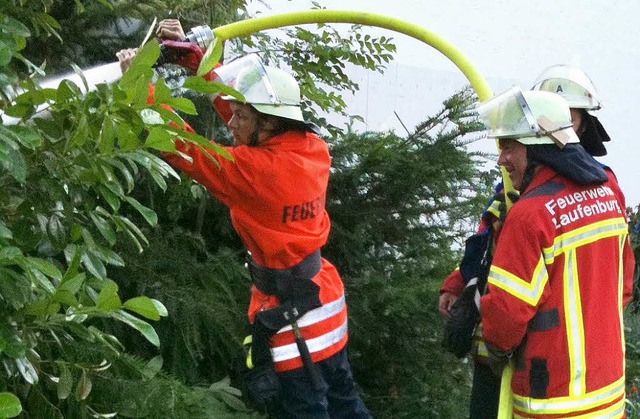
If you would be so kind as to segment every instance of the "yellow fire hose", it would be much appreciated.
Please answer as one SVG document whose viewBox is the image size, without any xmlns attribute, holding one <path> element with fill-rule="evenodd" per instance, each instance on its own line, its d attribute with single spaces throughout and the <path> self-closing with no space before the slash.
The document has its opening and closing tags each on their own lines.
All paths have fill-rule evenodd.
<svg viewBox="0 0 640 419">
<path fill-rule="evenodd" d="M 213 29 L 214 35 L 221 41 L 237 37 L 246 36 L 259 31 L 287 26 L 306 24 L 333 23 L 343 23 L 358 24 L 383 28 L 410 36 L 431 46 L 443 54 L 456 65 L 465 76 L 481 101 L 489 100 L 493 94 L 485 79 L 481 76 L 469 61 L 451 44 L 429 31 L 416 25 L 387 16 L 357 11 L 327 10 L 308 10 L 246 20 L 225 25 Z M 513 365 L 508 365 L 502 374 L 498 419 L 508 419 L 512 417 L 511 379 L 513 372 Z M 507 192 L 514 190 L 507 172 L 501 167 L 507 209 L 511 204 Z"/>
</svg>

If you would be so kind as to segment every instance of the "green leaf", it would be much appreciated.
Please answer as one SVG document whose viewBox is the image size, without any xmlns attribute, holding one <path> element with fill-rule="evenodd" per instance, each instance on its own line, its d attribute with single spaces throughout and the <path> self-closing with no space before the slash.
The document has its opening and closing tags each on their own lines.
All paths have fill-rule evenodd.
<svg viewBox="0 0 640 419">
<path fill-rule="evenodd" d="M 108 279 L 100 292 L 96 301 L 96 306 L 100 309 L 109 312 L 121 309 L 122 305 L 120 298 L 117 293 L 118 291 L 118 287 L 116 283 Z"/>
<path fill-rule="evenodd" d="M 73 377 L 69 369 L 64 362 L 56 362 L 60 370 L 60 374 L 59 381 L 57 387 L 57 395 L 60 400 L 65 400 L 70 394 L 72 390 L 73 384 Z"/>
<path fill-rule="evenodd" d="M 25 380 L 26 381 L 31 384 L 34 384 L 38 382 L 38 375 L 35 369 L 30 361 L 26 357 L 20 358 L 15 360 L 17 366 L 20 373 Z"/>
<path fill-rule="evenodd" d="M 245 97 L 240 93 L 234 89 L 218 82 L 209 82 L 201 77 L 189 77 L 184 81 L 183 87 L 194 91 L 206 94 L 214 94 L 229 95 L 241 102 L 246 102 Z"/>
<path fill-rule="evenodd" d="M 119 312 L 111 313 L 111 317 L 121 321 L 137 330 L 152 344 L 159 348 L 160 344 L 159 338 L 156 332 L 151 325 L 144 321 L 139 319 L 128 313 L 123 311 L 117 311 Z"/>
<path fill-rule="evenodd" d="M 142 252 L 143 250 L 141 245 L 139 239 L 143 241 L 145 245 L 148 245 L 148 241 L 146 237 L 139 228 L 126 217 L 114 217 L 114 222 L 118 224 L 118 226 L 132 238 L 138 247 L 138 251 Z"/>
<path fill-rule="evenodd" d="M 216 36 L 208 47 L 201 61 L 197 71 L 197 76 L 202 76 L 210 72 L 220 60 L 222 56 L 223 50 L 223 43 Z"/>
<path fill-rule="evenodd" d="M 91 211 L 90 217 L 100 233 L 111 246 L 115 245 L 116 239 L 116 234 L 110 223 L 106 220 L 92 212 Z"/>
<path fill-rule="evenodd" d="M 67 290 L 57 290 L 53 296 L 51 301 L 59 304 L 55 304 L 57 306 L 56 311 L 60 306 L 62 304 L 72 307 L 78 307 L 80 304 L 75 295 Z M 46 311 L 49 312 L 53 309 L 54 304 L 49 304 L 46 308 Z M 32 311 L 35 307 L 31 307 Z M 31 314 L 36 314 L 32 312 Z"/>
<path fill-rule="evenodd" d="M 83 371 L 79 381 L 77 385 L 76 392 L 77 397 L 81 400 L 85 400 L 89 395 L 92 389 L 92 383 L 85 369 Z"/>
<path fill-rule="evenodd" d="M 156 42 L 148 42 L 138 51 L 132 62 L 132 67 L 134 61 L 136 66 L 142 66 L 150 68 L 155 64 L 158 59 L 160 55 L 160 45 Z"/>
<path fill-rule="evenodd" d="M 30 315 L 39 316 L 44 316 L 53 315 L 59 312 L 61 306 L 58 302 L 54 302 L 53 300 L 46 299 L 35 302 L 26 307 L 26 313 Z M 70 296 L 70 300 L 75 302 L 76 307 L 78 305 L 74 296 Z M 64 303 L 70 306 L 73 304 L 68 303 Z"/>
<path fill-rule="evenodd" d="M 109 115 L 105 115 L 99 136 L 98 149 L 101 153 L 105 154 L 109 154 L 113 152 L 115 140 L 115 131 L 112 120 Z"/>
<path fill-rule="evenodd" d="M 69 141 L 70 146 L 75 147 L 82 147 L 91 137 L 90 129 L 89 125 L 87 121 L 87 116 L 84 114 L 82 114 L 76 127 Z"/>
<path fill-rule="evenodd" d="M 28 28 L 24 24 L 19 21 L 15 19 L 5 15 L 2 20 L 0 24 L 2 31 L 23 37 L 30 37 L 31 34 Z"/>
<path fill-rule="evenodd" d="M 123 304 L 123 308 L 136 313 L 148 319 L 156 321 L 160 319 L 160 314 L 157 308 L 151 300 L 151 299 L 147 297 L 142 296 L 140 297 L 136 297 L 128 300 Z"/>
<path fill-rule="evenodd" d="M 15 263 L 17 259 L 22 257 L 22 252 L 20 248 L 12 246 L 8 246 L 6 247 L 0 248 L 0 263 Z"/>
<path fill-rule="evenodd" d="M 154 299 L 151 299 L 152 302 L 156 308 L 156 309 L 161 317 L 167 317 L 168 315 L 168 311 L 164 305 L 163 303 L 158 300 Z"/>
<path fill-rule="evenodd" d="M 57 290 L 65 290 L 70 292 L 73 294 L 77 293 L 80 289 L 86 278 L 86 273 L 79 273 L 71 278 L 66 278 L 61 282 L 57 288 Z"/>
<path fill-rule="evenodd" d="M 29 149 L 34 150 L 43 145 L 43 140 L 42 138 L 33 128 L 29 127 L 15 125 L 16 126 L 0 126 L 0 135 L 4 136 L 11 135 L 11 138 L 15 140 L 24 146 Z"/>
<path fill-rule="evenodd" d="M 64 250 L 65 259 L 68 265 L 67 270 L 64 275 L 63 281 L 65 281 L 69 278 L 73 278 L 74 276 L 78 274 L 78 269 L 80 265 L 81 257 L 82 251 L 81 253 L 80 247 L 74 244 L 68 244 Z M 74 228 L 71 229 L 74 230 Z"/>
<path fill-rule="evenodd" d="M 160 48 L 158 42 L 149 42 L 141 49 L 140 49 L 132 61 L 130 66 L 117 84 L 127 93 L 128 98 L 132 99 L 136 97 L 136 92 L 137 86 L 140 80 L 145 84 L 151 81 L 153 74 L 151 67 L 158 59 L 160 52 Z"/>
<path fill-rule="evenodd" d="M 7 66 L 10 62 L 13 56 L 14 51 L 17 49 L 15 45 L 9 45 L 2 39 L 0 39 L 0 67 Z"/>
<path fill-rule="evenodd" d="M 141 204 L 135 199 L 127 195 L 124 199 L 136 209 L 145 219 L 149 225 L 154 226 L 156 225 L 158 220 L 157 215 L 154 211 L 145 206 Z"/>
<path fill-rule="evenodd" d="M 121 256 L 112 250 L 108 248 L 100 247 L 95 247 L 92 249 L 105 263 L 115 266 L 123 266 L 125 265 L 124 261 Z"/>
<path fill-rule="evenodd" d="M 65 79 L 60 82 L 57 89 L 56 102 L 62 103 L 79 98 L 81 93 L 77 85 L 73 82 L 69 80 Z"/>
<path fill-rule="evenodd" d="M 117 133 L 118 145 L 121 150 L 133 150 L 137 148 L 138 140 L 138 135 L 135 133 L 130 125 L 125 123 L 120 123 L 117 128 Z"/>
<path fill-rule="evenodd" d="M 100 279 L 106 279 L 106 269 L 101 259 L 90 250 L 86 249 L 81 257 L 81 262 L 90 273 L 94 276 Z"/>
<path fill-rule="evenodd" d="M 113 211 L 118 211 L 120 207 L 120 201 L 119 197 L 106 187 L 103 185 L 98 186 L 98 190 L 100 194 L 109 205 Z"/>
<path fill-rule="evenodd" d="M 184 98 L 172 98 L 166 101 L 166 104 L 177 110 L 190 115 L 197 115 L 197 111 L 195 106 L 191 100 Z"/>
<path fill-rule="evenodd" d="M 60 270 L 53 264 L 49 262 L 39 258 L 31 257 L 27 257 L 26 261 L 31 268 L 36 269 L 40 271 L 49 277 L 53 279 L 58 281 L 62 280 L 62 274 Z"/>
<path fill-rule="evenodd" d="M 18 416 L 22 411 L 22 406 L 18 397 L 11 393 L 7 392 L 2 392 L 0 395 L 0 417 L 5 418 L 12 418 Z"/>
<path fill-rule="evenodd" d="M 156 356 L 149 361 L 144 367 L 142 371 L 143 376 L 147 379 L 152 379 L 161 371 L 163 363 L 163 358 L 160 356 Z"/>
<path fill-rule="evenodd" d="M 21 184 L 21 185 L 25 183 L 27 175 L 27 165 L 25 160 L 22 154 L 11 147 L 10 149 L 6 150 L 6 157 L 0 159 L 0 163 L 9 173 L 15 180 Z M 0 143 L 0 157 L 4 157 L 2 155 L 2 143 Z"/>
<path fill-rule="evenodd" d="M 173 137 L 163 128 L 157 127 L 153 127 L 150 131 L 148 136 L 145 141 L 145 147 L 161 151 L 170 152 L 175 151 L 175 145 Z"/>
</svg>

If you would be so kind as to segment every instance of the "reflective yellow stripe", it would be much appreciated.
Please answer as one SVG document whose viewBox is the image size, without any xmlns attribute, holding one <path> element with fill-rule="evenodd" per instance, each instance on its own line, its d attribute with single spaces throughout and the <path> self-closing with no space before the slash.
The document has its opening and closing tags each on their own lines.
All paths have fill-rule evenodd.
<svg viewBox="0 0 640 419">
<path fill-rule="evenodd" d="M 566 253 L 566 262 L 564 268 L 564 291 L 563 289 L 566 334 L 568 341 L 568 352 L 570 364 L 569 391 L 569 396 L 578 396 L 586 393 L 586 362 L 584 328 L 581 299 L 580 284 L 577 267 L 576 250 L 572 249 Z"/>
<path fill-rule="evenodd" d="M 246 357 L 246 365 L 248 369 L 253 369 L 254 366 L 252 360 L 252 352 L 251 348 L 252 340 L 252 335 L 249 335 L 244 339 L 243 344 L 244 348 L 245 347 L 247 352 Z"/>
<path fill-rule="evenodd" d="M 500 212 L 499 208 L 500 202 L 493 200 L 491 204 L 487 209 L 486 211 L 494 216 L 499 219 L 500 217 Z"/>
<path fill-rule="evenodd" d="M 624 376 L 615 382 L 598 390 L 578 396 L 561 397 L 545 399 L 535 399 L 518 395 L 514 395 L 514 408 L 524 413 L 531 414 L 545 415 L 572 413 L 593 409 L 606 404 L 610 403 L 618 398 L 624 399 L 625 392 L 624 381 Z"/>
<path fill-rule="evenodd" d="M 548 279 L 548 274 L 542 257 L 541 255 L 530 282 L 525 281 L 505 270 L 494 265 L 492 265 L 489 273 L 488 282 L 521 300 L 533 306 L 537 305 Z"/>
<path fill-rule="evenodd" d="M 473 337 L 473 342 L 475 346 L 475 356 L 480 357 L 488 357 L 489 355 L 487 347 L 482 336 L 482 324 L 483 323 L 479 322 Z M 473 348 L 472 351 L 473 353 Z"/>
<path fill-rule="evenodd" d="M 618 267 L 619 271 L 618 286 L 618 308 L 620 324 L 621 340 L 621 347 L 623 351 L 623 371 L 626 371 L 626 343 L 625 338 L 624 315 L 623 313 L 624 309 L 624 270 L 623 266 L 625 245 L 628 239 L 628 235 L 626 234 L 620 237 L 619 248 L 619 260 Z"/>
<path fill-rule="evenodd" d="M 594 223 L 581 227 L 558 236 L 554 240 L 553 246 L 548 248 L 543 248 L 543 254 L 547 265 L 553 263 L 555 256 L 563 253 L 570 249 L 576 248 L 596 241 L 604 238 L 627 234 L 627 225 L 623 217 L 619 217 L 612 219 L 606 220 Z"/>
</svg>

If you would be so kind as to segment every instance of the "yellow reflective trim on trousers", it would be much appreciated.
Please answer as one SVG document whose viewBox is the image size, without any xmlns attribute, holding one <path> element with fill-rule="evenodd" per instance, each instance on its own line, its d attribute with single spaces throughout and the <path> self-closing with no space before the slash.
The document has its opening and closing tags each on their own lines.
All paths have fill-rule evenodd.
<svg viewBox="0 0 640 419">
<path fill-rule="evenodd" d="M 578 396 L 586 393 L 586 357 L 585 348 L 584 325 L 582 314 L 582 309 L 579 277 L 578 277 L 576 249 L 572 249 L 567 252 L 565 260 L 565 264 L 563 272 L 563 292 L 566 334 L 567 338 L 570 369 L 569 386 L 569 396 Z"/>
<path fill-rule="evenodd" d="M 624 398 L 614 404 L 610 406 L 605 409 L 577 416 L 571 416 L 571 419 L 617 419 L 621 418 L 625 410 L 626 403 Z M 513 418 L 516 419 L 530 419 L 530 416 L 522 416 L 514 413 Z"/>
<path fill-rule="evenodd" d="M 514 394 L 514 407 L 523 413 L 543 415 L 573 413 L 593 409 L 599 406 L 610 403 L 614 400 L 621 397 L 624 399 L 625 391 L 625 380 L 624 375 L 613 383 L 600 389 L 583 395 L 571 397 L 560 397 L 545 399 L 535 399 Z"/>
<path fill-rule="evenodd" d="M 491 266 L 488 281 L 491 284 L 501 289 L 519 299 L 533 306 L 537 304 L 541 296 L 548 279 L 548 274 L 542 256 L 541 256 L 531 278 L 531 282 L 527 282 L 505 270 L 494 265 Z"/>
<path fill-rule="evenodd" d="M 553 246 L 542 249 L 546 264 L 551 264 L 556 256 L 572 248 L 576 248 L 596 241 L 600 239 L 620 235 L 627 234 L 627 224 L 622 217 L 606 220 L 594 223 L 581 227 L 558 236 L 554 240 Z"/>
</svg>

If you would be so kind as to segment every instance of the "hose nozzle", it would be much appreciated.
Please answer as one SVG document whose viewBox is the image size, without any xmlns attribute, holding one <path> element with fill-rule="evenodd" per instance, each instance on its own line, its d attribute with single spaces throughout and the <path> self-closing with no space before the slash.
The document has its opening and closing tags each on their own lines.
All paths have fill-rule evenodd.
<svg viewBox="0 0 640 419">
<path fill-rule="evenodd" d="M 186 41 L 197 44 L 200 48 L 205 49 L 210 45 L 214 38 L 213 33 L 211 29 L 208 25 L 200 25 L 192 28 L 186 35 Z"/>
</svg>

